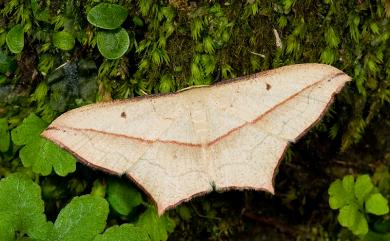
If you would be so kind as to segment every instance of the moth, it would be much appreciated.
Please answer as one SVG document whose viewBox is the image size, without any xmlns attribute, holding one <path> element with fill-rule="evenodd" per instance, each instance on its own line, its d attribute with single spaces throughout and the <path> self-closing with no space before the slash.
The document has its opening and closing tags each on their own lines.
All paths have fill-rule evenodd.
<svg viewBox="0 0 390 241">
<path fill-rule="evenodd" d="M 171 94 L 146 96 L 130 99 L 89 105 L 66 112 L 52 122 L 42 135 L 72 153 L 82 162 L 89 166 L 117 175 L 126 175 L 155 201 L 159 215 L 181 203 L 214 190 L 247 189 L 262 190 L 274 193 L 273 182 L 275 171 L 289 144 L 295 141 L 309 130 L 324 114 L 335 96 L 351 78 L 340 70 L 331 66 L 322 64 L 298 64 L 283 67 L 247 76 L 221 82 L 211 86 L 193 89 Z"/>
</svg>

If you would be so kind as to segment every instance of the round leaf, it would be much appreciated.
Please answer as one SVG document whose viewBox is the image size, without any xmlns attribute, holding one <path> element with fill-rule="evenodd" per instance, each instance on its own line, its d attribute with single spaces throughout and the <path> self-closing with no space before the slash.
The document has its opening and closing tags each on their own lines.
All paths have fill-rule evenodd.
<svg viewBox="0 0 390 241">
<path fill-rule="evenodd" d="M 373 214 L 378 215 L 383 215 L 388 213 L 389 211 L 388 201 L 379 193 L 377 193 L 370 195 L 365 204 L 366 211 Z"/>
<path fill-rule="evenodd" d="M 346 192 L 351 193 L 353 194 L 354 190 L 354 177 L 351 175 L 347 175 L 346 177 L 345 175 L 342 181 L 343 188 L 344 188 Z"/>
<path fill-rule="evenodd" d="M 338 218 L 339 223 L 343 226 L 348 228 L 356 235 L 365 235 L 368 231 L 368 224 L 366 219 L 364 215 L 361 213 L 356 205 L 347 205 L 340 209 L 340 212 Z"/>
<path fill-rule="evenodd" d="M 14 240 L 15 235 L 15 231 L 28 234 L 32 238 L 43 240 L 52 227 L 50 223 L 46 222 L 46 217 L 44 214 L 44 203 L 41 197 L 41 191 L 40 186 L 27 177 L 19 174 L 14 174 L 0 180 L 0 240 Z M 13 237 L 12 239 L 8 238 Z"/>
<path fill-rule="evenodd" d="M 31 167 L 33 172 L 38 173 L 45 176 L 50 174 L 52 172 L 52 168 L 59 176 L 65 176 L 69 173 L 76 171 L 76 159 L 72 155 L 50 141 L 47 140 L 40 137 L 36 137 L 34 141 L 28 144 L 21 149 L 19 155 L 25 167 Z"/>
<path fill-rule="evenodd" d="M 117 4 L 101 3 L 96 6 L 89 11 L 87 16 L 87 20 L 93 25 L 104 29 L 115 29 L 119 27 L 126 19 L 128 14 L 127 9 Z"/>
<path fill-rule="evenodd" d="M 20 53 L 22 50 L 24 46 L 24 35 L 23 26 L 19 24 L 17 25 L 16 25 L 7 33 L 6 40 L 7 45 L 11 52 L 16 53 Z"/>
<path fill-rule="evenodd" d="M 109 211 L 108 204 L 104 198 L 88 195 L 81 196 L 73 198 L 71 202 L 62 209 L 57 218 L 54 225 L 54 231 L 50 240 L 77 241 L 92 240 L 95 236 L 103 231 L 106 225 L 106 221 Z"/>
<path fill-rule="evenodd" d="M 125 29 L 121 28 L 120 29 L 109 31 L 104 31 L 98 32 L 97 37 L 97 45 L 100 52 L 105 58 L 110 59 L 116 59 L 121 57 L 128 50 L 130 42 L 128 34 Z"/>
<path fill-rule="evenodd" d="M 338 209 L 344 206 L 348 203 L 348 201 L 345 197 L 345 189 L 343 188 L 342 181 L 340 180 L 335 180 L 330 186 L 328 190 L 329 198 L 329 204 L 332 209 Z"/>
<path fill-rule="evenodd" d="M 53 35 L 53 42 L 54 46 L 62 50 L 66 50 L 65 51 L 73 49 L 73 48 L 75 44 L 75 39 L 72 34 L 66 31 L 61 31 L 63 32 L 58 32 Z"/>
<path fill-rule="evenodd" d="M 40 134 L 47 126 L 47 124 L 41 119 L 33 113 L 32 112 L 29 116 L 24 119 L 21 125 L 12 130 L 12 140 L 15 144 L 20 145 L 25 145 L 36 141 Z"/>
<path fill-rule="evenodd" d="M 372 191 L 374 187 L 370 178 L 369 175 L 361 175 L 357 177 L 356 182 L 354 188 L 355 195 L 358 200 L 359 204 L 362 205 L 364 200 L 368 194 Z"/>
</svg>

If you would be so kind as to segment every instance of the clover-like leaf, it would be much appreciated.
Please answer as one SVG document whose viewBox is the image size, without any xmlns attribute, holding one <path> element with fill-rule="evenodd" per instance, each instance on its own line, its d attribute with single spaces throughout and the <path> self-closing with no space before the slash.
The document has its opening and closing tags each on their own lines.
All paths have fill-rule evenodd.
<svg viewBox="0 0 390 241">
<path fill-rule="evenodd" d="M 141 204 L 143 200 L 141 194 L 137 190 L 137 189 L 132 186 L 127 182 L 120 181 L 117 179 L 112 179 L 108 182 L 107 193 L 107 199 L 113 209 L 117 212 L 122 215 L 127 215 L 131 212 L 133 208 Z"/>
<path fill-rule="evenodd" d="M 123 55 L 125 54 L 129 47 L 130 43 L 129 35 L 128 34 L 124 28 L 119 28 L 119 29 L 108 31 L 102 31 L 98 32 L 97 37 L 97 45 L 100 52 L 105 58 L 110 59 L 115 59 L 119 58 Z"/>
<path fill-rule="evenodd" d="M 127 9 L 121 6 L 116 4 L 105 3 L 101 3 L 94 7 L 88 12 L 87 17 L 88 22 L 97 27 L 105 29 L 114 29 L 119 28 L 121 24 L 125 21 L 128 15 L 128 13 Z"/>
<path fill-rule="evenodd" d="M 352 232 L 353 233 L 358 236 L 367 234 L 368 230 L 368 223 L 366 219 L 362 213 L 358 212 L 356 214 L 356 220 L 353 226 L 350 228 Z"/>
<path fill-rule="evenodd" d="M 20 157 L 24 166 L 27 167 L 31 167 L 33 172 L 38 173 L 45 176 L 50 174 L 53 168 L 56 173 L 61 176 L 65 176 L 69 173 L 76 171 L 76 161 L 74 157 L 69 153 L 65 151 L 50 141 L 42 138 L 38 136 L 35 141 L 23 147 L 20 151 Z"/>
<path fill-rule="evenodd" d="M 28 116 L 28 117 L 24 119 L 21 125 L 20 125 L 12 131 L 12 140 L 15 144 L 20 145 L 25 145 L 32 142 L 36 140 L 36 139 L 42 131 L 46 128 L 47 124 L 37 116 L 33 113 Z"/>
<path fill-rule="evenodd" d="M 328 194 L 330 195 L 329 202 L 330 207 L 333 209 L 338 209 L 346 205 L 354 202 L 355 200 L 355 196 L 353 191 L 354 189 L 354 180 L 353 176 L 349 175 L 343 178 L 343 180 L 339 180 L 339 179 L 333 182 L 330 186 L 328 190 Z"/>
<path fill-rule="evenodd" d="M 353 176 L 352 175 L 348 175 L 346 176 L 342 179 L 342 183 L 343 187 L 348 194 L 350 194 L 354 195 L 354 187 L 355 181 Z"/>
<path fill-rule="evenodd" d="M 148 234 L 152 241 L 163 241 L 167 240 L 169 231 L 170 232 L 172 232 L 175 226 L 174 222 L 167 216 L 165 215 L 159 217 L 154 207 L 149 207 L 139 218 L 138 222 L 135 224 L 139 227 L 140 227 L 145 230 Z"/>
<path fill-rule="evenodd" d="M 108 215 L 109 209 L 107 201 L 100 197 L 89 195 L 82 196 L 73 198 L 71 202 L 62 209 L 57 218 L 54 224 L 54 229 L 50 240 L 73 241 L 79 241 L 92 240 L 95 236 L 103 231 L 106 225 L 106 220 Z"/>
<path fill-rule="evenodd" d="M 388 213 L 389 212 L 389 208 L 387 199 L 381 194 L 380 193 L 376 193 L 369 196 L 365 204 L 365 208 L 367 212 L 377 215 L 383 215 Z"/>
<path fill-rule="evenodd" d="M 131 240 L 138 241 L 150 241 L 150 239 L 148 235 L 142 228 L 134 226 L 135 225 L 129 224 L 124 224 L 120 226 L 113 226 L 108 229 L 102 234 L 95 237 L 94 241 L 127 241 Z"/>
<path fill-rule="evenodd" d="M 53 168 L 56 173 L 61 176 L 64 176 L 71 172 L 74 172 L 76 168 L 76 159 L 70 154 L 48 140 L 41 138 L 40 134 L 47 125 L 46 123 L 34 114 L 31 114 L 23 120 L 23 123 L 12 131 L 12 139 L 15 144 L 20 145 L 26 145 L 18 152 L 24 166 L 31 167 L 33 171 L 42 175 L 49 175 Z"/>
<path fill-rule="evenodd" d="M 58 32 L 53 35 L 53 42 L 54 46 L 62 50 L 66 50 L 65 51 L 73 49 L 75 44 L 75 40 L 74 36 L 70 33 L 66 31 L 60 31 L 62 32 Z"/>
<path fill-rule="evenodd" d="M 46 238 L 48 234 L 53 227 L 51 223 L 47 222 L 44 213 L 44 203 L 41 198 L 41 191 L 39 186 L 27 177 L 19 174 L 14 174 L 6 178 L 5 178 L 0 181 L 0 240 L 4 241 L 15 240 L 15 232 L 25 233 L 32 238 L 41 240 Z"/>
<path fill-rule="evenodd" d="M 353 175 L 349 175 L 340 180 L 338 179 L 331 184 L 328 190 L 330 196 L 329 200 L 329 204 L 332 209 L 340 209 L 338 220 L 341 225 L 348 228 L 356 235 L 365 235 L 368 231 L 368 223 L 365 216 L 364 207 L 366 212 L 378 215 L 382 215 L 388 213 L 389 209 L 387 201 L 378 191 L 374 186 L 369 175 L 359 175 L 355 181 Z"/>
<path fill-rule="evenodd" d="M 361 175 L 357 177 L 356 182 L 354 186 L 354 192 L 357 199 L 360 205 L 364 204 L 363 203 L 363 202 L 370 192 L 373 190 L 374 186 L 372 183 L 371 178 L 368 176 L 370 175 Z"/>
<path fill-rule="evenodd" d="M 6 42 L 8 46 L 8 47 L 12 53 L 20 53 L 22 50 L 24 46 L 24 33 L 23 26 L 19 24 L 14 26 L 13 26 L 7 34 L 6 38 Z"/>
<path fill-rule="evenodd" d="M 338 218 L 339 223 L 343 226 L 348 228 L 356 235 L 365 235 L 368 231 L 368 224 L 366 219 L 363 214 L 359 211 L 359 209 L 357 205 L 347 205 L 340 209 L 340 212 Z"/>
<path fill-rule="evenodd" d="M 0 152 L 5 152 L 9 149 L 10 143 L 10 134 L 8 130 L 8 122 L 6 118 L 0 118 Z"/>
<path fill-rule="evenodd" d="M 328 190 L 328 194 L 330 195 L 329 202 L 330 207 L 333 209 L 338 209 L 344 206 L 348 203 L 348 201 L 345 197 L 345 190 L 342 184 L 342 181 L 340 180 L 335 180 L 330 186 Z"/>
</svg>

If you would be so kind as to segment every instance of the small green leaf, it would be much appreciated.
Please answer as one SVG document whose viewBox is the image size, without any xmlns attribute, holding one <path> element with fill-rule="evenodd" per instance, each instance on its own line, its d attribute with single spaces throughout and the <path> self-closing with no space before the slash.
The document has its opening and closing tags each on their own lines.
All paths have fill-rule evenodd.
<svg viewBox="0 0 390 241">
<path fill-rule="evenodd" d="M 75 39 L 72 34 L 66 31 L 60 31 L 62 32 L 58 32 L 53 35 L 53 42 L 54 46 L 62 50 L 66 50 L 65 51 L 73 49 L 75 44 Z"/>
<path fill-rule="evenodd" d="M 358 212 L 357 214 L 356 221 L 352 227 L 351 228 L 352 233 L 358 236 L 359 235 L 363 235 L 367 234 L 368 230 L 368 223 L 366 219 L 362 213 Z"/>
<path fill-rule="evenodd" d="M 110 31 L 102 31 L 98 32 L 97 37 L 97 45 L 100 52 L 105 58 L 110 59 L 117 59 L 124 55 L 128 49 L 130 44 L 129 36 L 125 29 L 123 28 L 122 28 Z"/>
<path fill-rule="evenodd" d="M 20 151 L 20 157 L 24 166 L 27 167 L 31 167 L 33 172 L 38 173 L 45 176 L 50 174 L 53 168 L 56 173 L 60 176 L 65 176 L 69 173 L 76 171 L 76 159 L 69 153 L 65 151 L 50 141 L 45 139 L 38 136 L 33 142 L 23 147 Z"/>
<path fill-rule="evenodd" d="M 357 211 L 358 213 L 358 208 L 355 206 L 351 205 L 347 205 L 343 207 L 342 207 L 338 216 L 338 220 L 341 225 L 345 227 L 352 227 L 355 222 L 356 216 Z"/>
<path fill-rule="evenodd" d="M 146 231 L 149 235 L 152 241 L 163 241 L 167 240 L 168 236 L 168 232 L 172 232 L 174 228 L 175 224 L 174 223 L 168 216 L 164 215 L 160 217 L 158 215 L 155 208 L 153 207 L 149 207 L 139 218 L 138 222 L 135 224 L 139 227 L 140 227 Z"/>
<path fill-rule="evenodd" d="M 369 175 L 361 175 L 357 177 L 357 179 L 354 188 L 355 195 L 360 205 L 363 205 L 364 200 L 367 196 L 373 189 L 374 187 L 370 178 Z"/>
<path fill-rule="evenodd" d="M 33 113 L 23 120 L 22 124 L 13 130 L 12 131 L 12 140 L 15 144 L 20 145 L 24 145 L 30 143 L 36 139 L 42 131 L 46 128 L 47 124 Z"/>
<path fill-rule="evenodd" d="M 53 167 L 57 175 L 64 176 L 71 172 L 74 172 L 76 168 L 76 159 L 70 154 L 49 141 L 40 137 L 40 134 L 47 125 L 46 123 L 34 114 L 31 114 L 23 120 L 22 124 L 13 130 L 12 131 L 12 139 L 15 144 L 20 145 L 26 145 L 18 152 L 24 166 L 31 167 L 34 172 L 44 175 L 49 175 Z"/>
<path fill-rule="evenodd" d="M 8 47 L 12 53 L 20 53 L 22 50 L 24 46 L 24 33 L 23 26 L 19 24 L 11 28 L 11 30 L 7 33 L 6 40 Z"/>
<path fill-rule="evenodd" d="M 356 235 L 365 235 L 368 231 L 368 224 L 366 219 L 362 213 L 359 210 L 357 205 L 347 205 L 340 209 L 340 212 L 338 218 L 339 223 L 343 226 L 348 228 Z"/>
<path fill-rule="evenodd" d="M 0 118 L 0 152 L 5 152 L 9 149 L 10 143 L 10 134 L 8 130 L 8 120 L 5 118 Z"/>
<path fill-rule="evenodd" d="M 108 229 L 102 234 L 95 237 L 94 241 L 146 241 L 150 241 L 150 239 L 145 231 L 141 228 L 135 226 L 131 224 L 124 224 L 120 226 L 113 226 Z"/>
<path fill-rule="evenodd" d="M 388 213 L 389 212 L 389 208 L 387 199 L 383 197 L 383 195 L 379 193 L 376 193 L 369 196 L 365 204 L 366 211 L 373 214 L 378 215 L 383 215 Z"/>
<path fill-rule="evenodd" d="M 4 241 L 15 240 L 15 232 L 26 233 L 32 238 L 41 240 L 47 237 L 48 232 L 52 229 L 52 224 L 47 222 L 44 213 L 44 203 L 41 198 L 41 191 L 39 186 L 27 177 L 19 174 L 15 174 L 0 180 L 0 240 Z"/>
<path fill-rule="evenodd" d="M 62 209 L 57 218 L 54 225 L 54 229 L 50 240 L 73 241 L 79 241 L 92 240 L 95 236 L 103 231 L 106 225 L 106 221 L 109 211 L 108 204 L 104 198 L 88 195 L 73 198 L 71 202 Z"/>
<path fill-rule="evenodd" d="M 343 187 L 348 194 L 352 194 L 353 197 L 354 195 L 354 183 L 355 181 L 353 176 L 352 175 L 348 175 L 343 178 L 342 183 Z"/>
<path fill-rule="evenodd" d="M 342 181 L 340 180 L 335 180 L 330 186 L 328 190 L 328 194 L 330 195 L 329 202 L 330 207 L 333 209 L 338 209 L 344 206 L 348 203 L 348 201 L 345 197 L 345 189 L 343 188 Z"/>
<path fill-rule="evenodd" d="M 127 215 L 131 212 L 133 208 L 141 204 L 143 200 L 141 195 L 127 180 L 126 182 L 115 179 L 110 179 L 108 183 L 107 192 L 107 199 L 113 209 L 122 215 Z"/>
<path fill-rule="evenodd" d="M 87 17 L 88 22 L 97 27 L 105 29 L 115 29 L 119 27 L 126 19 L 128 15 L 128 13 L 127 9 L 121 6 L 116 4 L 105 3 L 101 3 L 94 7 L 88 12 Z"/>
</svg>

